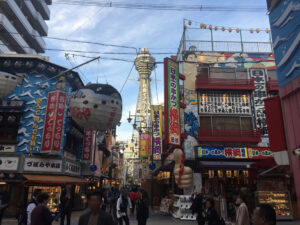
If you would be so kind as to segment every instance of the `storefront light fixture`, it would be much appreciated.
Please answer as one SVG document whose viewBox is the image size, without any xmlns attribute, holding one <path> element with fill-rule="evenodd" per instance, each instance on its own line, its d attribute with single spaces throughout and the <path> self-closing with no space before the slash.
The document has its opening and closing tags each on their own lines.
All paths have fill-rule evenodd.
<svg viewBox="0 0 300 225">
<path fill-rule="evenodd" d="M 214 178 L 214 170 L 210 170 L 208 171 L 209 173 L 209 178 Z"/>
<path fill-rule="evenodd" d="M 246 179 L 249 175 L 249 174 L 248 170 L 243 170 L 243 174 L 245 178 L 246 176 Z"/>
<path fill-rule="evenodd" d="M 219 178 L 223 178 L 223 170 L 218 170 L 218 176 Z"/>
<path fill-rule="evenodd" d="M 232 176 L 232 171 L 231 170 L 227 170 L 226 172 L 226 176 L 227 178 L 231 178 Z"/>
<path fill-rule="evenodd" d="M 239 170 L 234 170 L 234 177 L 239 177 Z"/>
</svg>

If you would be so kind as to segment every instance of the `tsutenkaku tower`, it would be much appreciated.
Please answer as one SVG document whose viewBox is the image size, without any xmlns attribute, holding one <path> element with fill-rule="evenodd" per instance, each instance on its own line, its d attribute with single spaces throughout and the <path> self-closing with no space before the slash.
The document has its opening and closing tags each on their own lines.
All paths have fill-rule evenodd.
<svg viewBox="0 0 300 225">
<path fill-rule="evenodd" d="M 139 74 L 139 90 L 137 100 L 135 118 L 135 123 L 140 132 L 145 133 L 149 127 L 150 125 L 151 100 L 150 77 L 151 73 L 155 66 L 155 58 L 151 56 L 147 48 L 142 48 L 141 52 L 135 59 L 135 67 Z"/>
</svg>

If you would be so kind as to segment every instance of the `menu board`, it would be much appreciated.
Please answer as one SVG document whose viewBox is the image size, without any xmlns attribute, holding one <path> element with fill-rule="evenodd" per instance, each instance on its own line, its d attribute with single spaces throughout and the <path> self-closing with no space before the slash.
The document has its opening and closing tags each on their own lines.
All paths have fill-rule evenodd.
<svg viewBox="0 0 300 225">
<path fill-rule="evenodd" d="M 277 219 L 293 219 L 292 214 L 292 210 L 290 197 L 289 192 L 285 191 L 257 191 L 256 194 L 257 201 L 260 205 L 260 203 L 264 203 L 272 205 L 276 212 Z"/>
</svg>

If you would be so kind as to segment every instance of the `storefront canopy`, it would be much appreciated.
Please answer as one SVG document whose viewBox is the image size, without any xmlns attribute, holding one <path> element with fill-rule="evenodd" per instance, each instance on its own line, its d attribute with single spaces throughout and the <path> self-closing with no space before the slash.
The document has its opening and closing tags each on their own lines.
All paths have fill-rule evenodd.
<svg viewBox="0 0 300 225">
<path fill-rule="evenodd" d="M 88 183 L 88 181 L 84 179 L 74 177 L 66 176 L 58 176 L 44 175 L 40 175 L 24 174 L 23 176 L 26 178 L 27 182 L 31 183 L 48 184 L 83 184 Z"/>
<path fill-rule="evenodd" d="M 199 166 L 200 168 L 211 169 L 217 169 L 215 168 L 222 169 L 248 169 L 246 168 L 254 162 L 248 161 L 243 162 L 237 161 L 199 161 L 198 167 Z"/>
</svg>

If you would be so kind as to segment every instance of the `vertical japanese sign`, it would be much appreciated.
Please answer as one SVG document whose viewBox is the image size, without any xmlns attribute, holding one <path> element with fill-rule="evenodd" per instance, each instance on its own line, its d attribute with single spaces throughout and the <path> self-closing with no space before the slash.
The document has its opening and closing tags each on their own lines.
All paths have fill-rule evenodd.
<svg viewBox="0 0 300 225">
<path fill-rule="evenodd" d="M 37 146 L 37 141 L 36 143 L 37 138 L 38 128 L 39 128 L 38 124 L 40 120 L 41 112 L 41 107 L 42 99 L 37 98 L 36 100 L 35 98 L 35 110 L 33 120 L 32 131 L 31 138 L 30 142 L 29 147 L 30 152 L 34 152 L 35 151 L 39 152 L 39 146 Z"/>
<path fill-rule="evenodd" d="M 159 160 L 161 159 L 162 149 L 162 110 L 160 106 L 152 106 L 151 110 L 151 114 L 152 132 L 152 145 L 153 159 L 155 160 Z"/>
<path fill-rule="evenodd" d="M 54 130 L 53 143 L 53 145 L 52 150 L 56 151 L 60 151 L 60 149 L 62 138 L 63 130 L 64 118 L 64 114 L 66 102 L 66 93 L 62 92 L 59 92 L 58 95 L 57 105 L 56 118 Z"/>
<path fill-rule="evenodd" d="M 46 116 L 45 120 L 43 138 L 41 151 L 43 152 L 56 151 L 56 152 L 60 151 L 60 148 L 62 139 L 63 131 L 64 115 L 66 100 L 66 94 L 65 92 L 57 91 L 52 91 L 54 92 L 49 92 L 48 97 Z"/>
<path fill-rule="evenodd" d="M 140 135 L 139 146 L 140 150 L 139 148 L 139 157 L 142 158 L 147 158 L 149 154 L 150 144 L 150 135 L 146 133 Z"/>
<path fill-rule="evenodd" d="M 166 144 L 180 145 L 180 118 L 179 113 L 180 109 L 179 100 L 179 64 L 168 58 L 164 58 L 164 68 L 165 102 L 165 128 Z"/>
<path fill-rule="evenodd" d="M 87 161 L 91 160 L 92 156 L 92 151 L 93 153 L 92 149 L 93 143 L 93 131 L 89 129 L 85 129 L 83 145 L 83 150 L 82 159 L 83 161 Z"/>
</svg>

